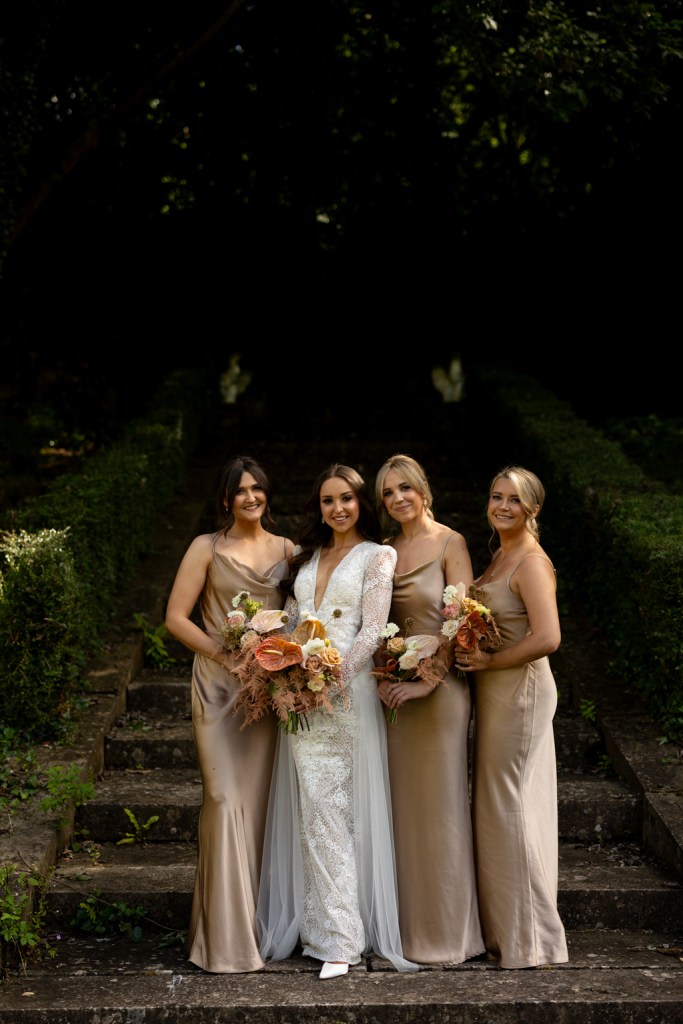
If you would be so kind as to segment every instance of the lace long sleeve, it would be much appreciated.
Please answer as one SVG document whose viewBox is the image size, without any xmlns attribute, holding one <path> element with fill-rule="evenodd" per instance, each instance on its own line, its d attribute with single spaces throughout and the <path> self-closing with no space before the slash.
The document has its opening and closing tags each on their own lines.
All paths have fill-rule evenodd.
<svg viewBox="0 0 683 1024">
<path fill-rule="evenodd" d="M 350 649 L 344 658 L 342 668 L 344 683 L 348 683 L 369 662 L 380 643 L 380 635 L 386 626 L 390 609 L 393 586 L 393 579 L 397 556 L 396 551 L 391 547 L 382 546 L 375 556 L 369 563 L 363 580 L 362 603 L 362 625 Z"/>
<path fill-rule="evenodd" d="M 284 610 L 287 616 L 287 622 L 285 628 L 286 632 L 290 633 L 295 629 L 298 624 L 300 615 L 298 602 L 293 595 L 289 595 L 286 599 Z"/>
</svg>

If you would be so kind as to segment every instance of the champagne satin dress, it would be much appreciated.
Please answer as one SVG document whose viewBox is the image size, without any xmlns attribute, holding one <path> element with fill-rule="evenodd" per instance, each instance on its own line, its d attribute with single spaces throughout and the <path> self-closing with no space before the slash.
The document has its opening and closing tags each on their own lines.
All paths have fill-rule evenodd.
<svg viewBox="0 0 683 1024">
<path fill-rule="evenodd" d="M 388 755 L 398 881 L 400 929 L 404 955 L 421 964 L 458 964 L 485 951 L 478 914 L 468 778 L 468 738 L 471 704 L 468 682 L 451 673 L 429 696 L 405 702 L 398 710 L 396 723 L 387 725 Z M 395 574 L 390 618 L 403 632 L 407 618 L 414 619 L 408 633 L 439 635 L 444 621 L 440 613 L 446 580 L 442 566 L 446 544 L 438 558 L 403 574 Z"/>
<path fill-rule="evenodd" d="M 519 667 L 475 673 L 475 747 L 473 800 L 479 905 L 487 951 L 504 968 L 524 968 L 569 961 L 565 933 L 557 908 L 558 850 L 557 776 L 553 721 L 557 705 L 557 689 L 547 656 Z M 508 585 L 520 562 L 508 576 L 482 586 L 485 603 L 491 608 L 506 646 L 525 637 L 529 624 L 525 606 Z"/>
<path fill-rule="evenodd" d="M 203 784 L 203 798 L 198 827 L 198 854 L 187 946 L 189 960 L 206 971 L 218 973 L 252 972 L 263 966 L 256 933 L 256 909 L 269 790 L 277 736 L 277 720 L 271 715 L 240 730 L 243 717 L 233 715 L 233 708 L 239 682 L 217 662 L 195 654 L 192 678 L 192 719 L 194 740 Z M 270 609 L 283 608 L 279 584 L 289 569 L 285 558 L 263 575 L 228 557 L 215 553 L 199 603 L 205 632 L 221 641 L 220 628 L 234 596 L 244 589 Z"/>
</svg>

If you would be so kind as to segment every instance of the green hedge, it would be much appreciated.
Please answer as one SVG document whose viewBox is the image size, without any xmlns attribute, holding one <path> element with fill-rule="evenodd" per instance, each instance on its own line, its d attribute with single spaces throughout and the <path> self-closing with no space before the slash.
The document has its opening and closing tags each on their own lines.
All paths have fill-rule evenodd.
<svg viewBox="0 0 683 1024">
<path fill-rule="evenodd" d="M 80 673 L 88 646 L 88 616 L 83 615 L 83 590 L 75 568 L 73 553 L 69 546 L 68 530 L 46 530 L 33 534 L 23 531 L 5 534 L 0 545 L 3 567 L 0 583 L 0 687 L 3 709 L 3 725 L 12 727 L 22 735 L 44 738 L 57 734 L 56 722 L 68 722 L 71 703 L 80 688 Z"/>
<path fill-rule="evenodd" d="M 219 392 L 202 373 L 174 373 L 161 384 L 145 418 L 128 426 L 118 442 L 88 459 L 82 467 L 59 478 L 45 494 L 29 500 L 9 516 L 11 528 L 4 532 L 0 546 L 0 703 L 3 709 L 1 726 L 18 730 L 28 741 L 55 738 L 68 726 L 71 707 L 87 687 L 80 674 L 86 661 L 97 652 L 116 597 L 150 547 L 161 510 L 182 485 L 188 457 L 201 439 L 201 431 L 217 404 Z"/>
<path fill-rule="evenodd" d="M 563 595 L 599 626 L 614 652 L 614 669 L 644 694 L 652 714 L 671 741 L 683 741 L 683 559 L 683 499 L 649 477 L 624 454 L 621 448 L 574 414 L 572 408 L 525 375 L 517 375 L 501 365 L 483 364 L 473 367 L 473 375 L 489 397 L 487 423 L 494 423 L 497 435 L 516 439 L 530 466 L 542 478 L 549 497 L 543 512 L 544 529 L 552 536 L 552 549 Z"/>
</svg>

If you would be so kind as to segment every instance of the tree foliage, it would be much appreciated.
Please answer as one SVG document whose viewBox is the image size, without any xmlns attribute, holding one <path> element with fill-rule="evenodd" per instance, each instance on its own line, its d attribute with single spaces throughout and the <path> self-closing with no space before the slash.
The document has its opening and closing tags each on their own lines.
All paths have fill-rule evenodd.
<svg viewBox="0 0 683 1024">
<path fill-rule="evenodd" d="M 322 283 L 351 267 L 374 268 L 379 260 L 444 276 L 473 259 L 504 268 L 521 252 L 544 265 L 572 245 L 588 256 L 596 247 L 611 258 L 654 245 L 680 218 L 681 167 L 676 137 L 681 113 L 681 0 L 654 4 L 626 0 L 588 5 L 565 1 L 448 0 L 425 6 L 404 0 L 304 0 L 293 7 L 271 0 L 225 3 L 203 0 L 178 11 L 156 3 L 125 3 L 114 8 L 73 0 L 50 3 L 32 0 L 2 37 L 6 132 L 12 144 L 0 171 L 6 200 L 2 229 L 9 266 L 30 259 L 34 275 L 45 283 L 62 263 L 102 297 L 102 277 L 114 288 L 174 295 L 179 278 L 211 296 L 226 282 L 240 286 L 265 273 L 293 278 L 293 266 L 313 267 Z"/>
</svg>

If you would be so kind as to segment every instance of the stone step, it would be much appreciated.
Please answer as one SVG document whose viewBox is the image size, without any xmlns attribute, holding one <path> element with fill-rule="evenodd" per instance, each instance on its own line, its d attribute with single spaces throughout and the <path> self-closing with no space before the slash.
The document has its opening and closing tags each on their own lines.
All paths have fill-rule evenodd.
<svg viewBox="0 0 683 1024">
<path fill-rule="evenodd" d="M 182 676 L 171 675 L 157 676 L 148 673 L 139 677 L 128 685 L 126 707 L 128 715 L 132 718 L 137 714 L 147 717 L 179 716 L 189 717 L 191 712 L 191 692 L 190 669 Z"/>
<path fill-rule="evenodd" d="M 141 828 L 156 814 L 160 819 L 142 834 L 157 844 L 179 841 L 195 841 L 202 795 L 201 779 L 198 768 L 178 768 L 129 769 L 114 772 L 106 770 L 96 782 L 94 798 L 77 809 L 76 826 L 79 835 L 100 843 L 117 843 L 129 833 L 135 834 L 135 828 L 125 810 L 130 810 Z"/>
<path fill-rule="evenodd" d="M 105 841 L 119 840 L 130 828 L 124 807 L 130 808 L 139 823 L 146 822 L 151 815 L 159 814 L 161 820 L 153 826 L 156 841 L 195 837 L 201 798 L 201 781 L 189 725 L 184 723 L 122 738 L 107 739 L 107 761 L 117 769 L 104 771 L 96 782 L 94 797 L 77 810 L 77 824 L 87 835 Z M 560 772 L 558 776 L 558 817 L 560 838 L 577 842 L 593 842 L 641 837 L 642 799 L 619 780 L 592 775 Z"/>
<path fill-rule="evenodd" d="M 457 1020 L 459 1024 L 610 1024 L 674 1024 L 683 1018 L 683 974 L 678 956 L 681 952 L 663 929 L 650 930 L 579 930 L 568 932 L 569 963 L 527 971 L 504 971 L 480 958 L 451 968 L 427 967 L 414 974 L 398 974 L 384 961 L 371 956 L 352 968 L 346 977 L 322 983 L 318 977 L 319 962 L 298 954 L 251 974 L 210 975 L 188 962 L 180 945 L 162 946 L 158 931 L 135 943 L 123 938 L 100 942 L 93 936 L 53 938 L 55 958 L 27 968 L 26 973 L 3 984 L 2 1024 L 100 1024 L 105 1021 L 132 1024 L 143 1021 L 170 1024 L 337 1024 L 447 1024 Z"/>
<path fill-rule="evenodd" d="M 581 770 L 588 771 L 599 768 L 605 757 L 605 749 L 604 742 L 597 728 L 591 723 L 583 719 L 570 707 L 567 699 L 561 703 L 553 721 L 553 728 L 558 769 L 574 771 Z"/>
<path fill-rule="evenodd" d="M 180 769 L 196 767 L 197 762 L 189 715 L 178 721 L 169 722 L 166 718 L 156 719 L 152 716 L 132 714 L 123 726 L 119 726 L 105 738 L 105 756 L 107 768 L 114 770 L 129 770 Z"/>
<path fill-rule="evenodd" d="M 171 667 L 164 674 L 151 669 L 144 670 L 137 678 L 128 685 L 126 709 L 130 717 L 137 713 L 147 716 L 168 717 L 180 711 L 189 715 L 191 708 L 191 664 L 184 667 Z M 604 743 L 596 726 L 578 714 L 573 706 L 569 690 L 559 690 L 558 695 L 558 709 L 554 722 L 555 738 L 558 749 L 558 762 L 576 756 L 592 766 L 597 762 L 598 756 L 604 754 Z"/>
<path fill-rule="evenodd" d="M 112 767 L 123 767 L 129 764 L 124 744 L 132 733 L 149 737 L 155 734 L 157 743 L 163 738 L 156 733 L 166 732 L 167 728 L 176 728 L 180 720 L 191 721 L 191 684 L 188 671 L 183 674 L 170 671 L 163 674 L 148 671 L 127 685 L 126 714 L 121 728 L 113 730 L 108 739 L 108 763 Z M 586 720 L 571 707 L 568 696 L 562 695 L 553 724 L 557 762 L 559 770 L 596 770 L 605 758 L 604 742 L 597 727 Z"/>
<path fill-rule="evenodd" d="M 558 826 L 560 838 L 569 841 L 588 843 L 629 839 L 640 839 L 642 831 L 642 800 L 632 790 L 619 780 L 590 775 L 559 772 L 558 777 Z"/>
<path fill-rule="evenodd" d="M 142 907 L 158 925 L 180 930 L 185 929 L 189 918 L 197 846 L 191 842 L 160 842 L 151 840 L 125 847 L 109 843 L 99 843 L 60 861 L 51 882 L 47 908 L 52 927 L 67 929 L 80 901 L 95 892 L 112 904 L 123 900 L 129 907 Z M 562 842 L 559 853 L 558 906 L 566 929 L 652 928 L 674 931 L 683 923 L 683 885 L 671 879 L 651 861 L 646 860 L 636 845 L 615 843 L 589 846 Z"/>
</svg>

